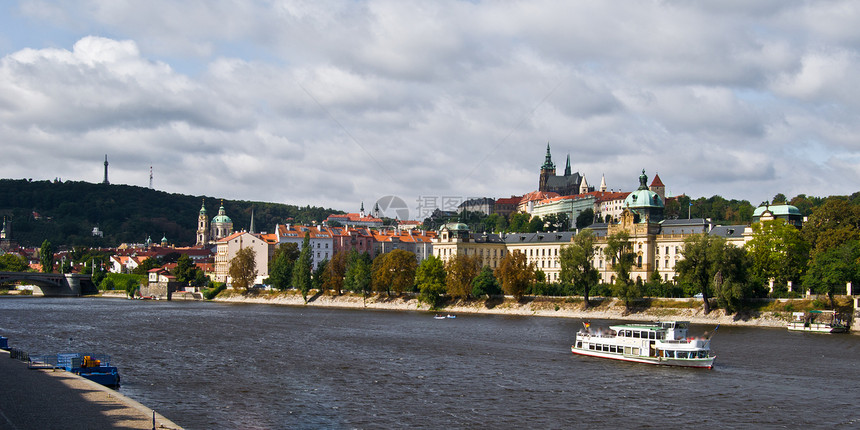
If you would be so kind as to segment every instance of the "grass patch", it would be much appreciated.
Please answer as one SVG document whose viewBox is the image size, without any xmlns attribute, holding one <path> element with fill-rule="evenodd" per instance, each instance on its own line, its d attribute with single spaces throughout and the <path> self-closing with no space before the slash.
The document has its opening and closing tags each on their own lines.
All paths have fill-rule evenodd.
<svg viewBox="0 0 860 430">
<path fill-rule="evenodd" d="M 699 300 L 676 300 L 654 299 L 648 299 L 651 308 L 658 308 L 681 309 L 696 309 L 703 306 L 703 302 Z"/>
</svg>

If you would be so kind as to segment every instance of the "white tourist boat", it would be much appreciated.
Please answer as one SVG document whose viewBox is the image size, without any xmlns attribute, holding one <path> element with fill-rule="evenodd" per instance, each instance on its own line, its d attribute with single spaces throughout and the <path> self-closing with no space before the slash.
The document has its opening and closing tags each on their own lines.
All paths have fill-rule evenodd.
<svg viewBox="0 0 860 430">
<path fill-rule="evenodd" d="M 787 326 L 788 330 L 793 331 L 797 331 L 819 333 L 844 333 L 848 331 L 847 324 L 832 310 L 815 310 L 807 312 L 793 312 L 793 317 Z"/>
<path fill-rule="evenodd" d="M 577 333 L 575 343 L 571 347 L 571 351 L 575 354 L 633 362 L 684 367 L 712 368 L 715 356 L 710 353 L 710 338 L 687 338 L 689 321 L 665 321 L 661 322 L 614 325 L 607 329 L 591 329 L 589 322 L 584 324 L 584 328 Z"/>
</svg>

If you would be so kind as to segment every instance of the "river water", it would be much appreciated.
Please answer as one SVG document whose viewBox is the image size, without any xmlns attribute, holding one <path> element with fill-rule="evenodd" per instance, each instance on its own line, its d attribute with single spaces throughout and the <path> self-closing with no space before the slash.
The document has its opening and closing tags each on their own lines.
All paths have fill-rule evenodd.
<svg viewBox="0 0 860 430">
<path fill-rule="evenodd" d="M 435 320 L 429 313 L 308 308 L 267 305 L 148 301 L 94 298 L 0 298 L 0 335 L 9 337 L 11 346 L 36 354 L 74 351 L 110 354 L 122 377 L 120 392 L 158 411 L 186 429 L 376 428 L 703 428 L 860 428 L 860 336 L 790 333 L 783 329 L 720 327 L 711 345 L 718 358 L 713 370 L 670 368 L 576 356 L 569 349 L 582 321 L 573 319 L 459 314 L 455 319 Z M 692 325 L 690 334 L 700 334 L 715 327 Z M 594 328 L 611 322 L 592 321 Z"/>
</svg>

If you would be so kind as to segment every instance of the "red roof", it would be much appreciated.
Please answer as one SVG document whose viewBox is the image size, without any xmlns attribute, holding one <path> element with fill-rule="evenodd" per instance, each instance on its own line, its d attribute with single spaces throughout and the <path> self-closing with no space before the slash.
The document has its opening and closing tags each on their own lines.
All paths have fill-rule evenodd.
<svg viewBox="0 0 860 430">
<path fill-rule="evenodd" d="M 381 223 L 384 221 L 382 219 L 371 216 L 366 216 L 362 217 L 360 213 L 349 213 L 347 214 L 333 214 L 329 215 L 326 221 L 336 221 L 344 223 L 363 222 L 368 222 Z"/>
<path fill-rule="evenodd" d="M 661 180 L 660 179 L 658 174 L 655 174 L 654 178 L 651 184 L 650 183 L 650 187 L 665 187 Z"/>
<path fill-rule="evenodd" d="M 522 198 L 522 196 L 513 196 L 510 198 L 502 198 L 496 199 L 495 204 L 496 205 L 517 205 L 520 201 Z"/>
<path fill-rule="evenodd" d="M 611 192 L 599 191 L 595 191 L 584 194 L 587 195 L 594 195 L 597 203 L 600 203 L 613 200 L 621 200 L 626 198 L 630 193 L 628 192 Z"/>
<path fill-rule="evenodd" d="M 520 204 L 531 201 L 538 201 L 561 196 L 557 193 L 553 192 L 534 191 L 524 195 L 520 201 Z"/>
</svg>

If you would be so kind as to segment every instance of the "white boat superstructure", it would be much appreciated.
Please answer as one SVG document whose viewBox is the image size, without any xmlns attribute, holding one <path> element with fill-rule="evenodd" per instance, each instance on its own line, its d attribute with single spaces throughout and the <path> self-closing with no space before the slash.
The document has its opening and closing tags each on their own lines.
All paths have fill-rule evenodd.
<svg viewBox="0 0 860 430">
<path fill-rule="evenodd" d="M 712 368 L 715 356 L 710 353 L 710 339 L 687 337 L 689 321 L 665 321 L 661 322 L 617 325 L 610 326 L 609 330 L 591 329 L 588 323 L 584 323 L 584 328 L 577 333 L 575 343 L 570 350 L 576 354 L 634 362 L 662 365 L 705 368 Z"/>
<path fill-rule="evenodd" d="M 819 333 L 844 333 L 848 331 L 848 326 L 833 310 L 814 310 L 807 312 L 793 312 L 793 318 L 787 325 L 788 330 L 793 331 L 797 331 Z"/>
</svg>

